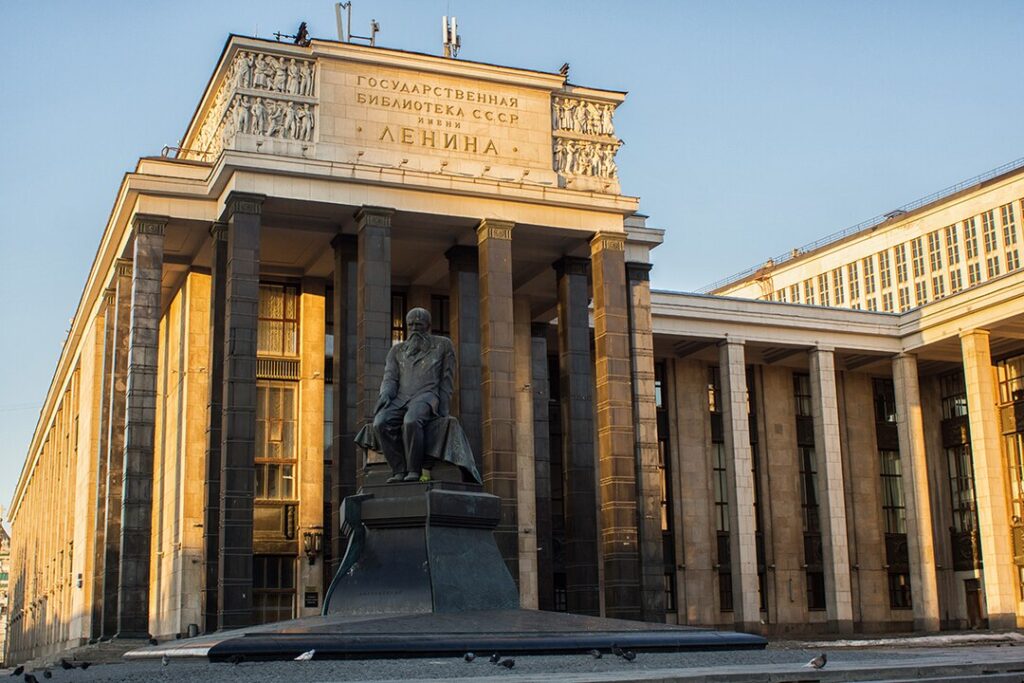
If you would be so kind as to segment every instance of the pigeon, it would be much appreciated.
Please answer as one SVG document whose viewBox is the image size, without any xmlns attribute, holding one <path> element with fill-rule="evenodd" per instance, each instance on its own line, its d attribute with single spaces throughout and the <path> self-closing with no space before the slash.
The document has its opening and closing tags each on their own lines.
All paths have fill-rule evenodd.
<svg viewBox="0 0 1024 683">
<path fill-rule="evenodd" d="M 295 656 L 294 661 L 309 661 L 313 660 L 315 653 L 315 649 L 311 649 L 311 650 L 304 652 L 296 657 Z"/>
<path fill-rule="evenodd" d="M 512 669 L 515 665 L 515 660 L 510 658 L 511 659 L 501 660 L 500 665 L 508 669 Z"/>
<path fill-rule="evenodd" d="M 500 661 L 501 657 L 498 653 L 493 653 L 489 659 L 490 663 L 495 664 L 496 664 Z"/>
<path fill-rule="evenodd" d="M 24 671 L 24 666 L 20 665 L 16 667 L 10 675 L 12 677 L 16 677 L 21 675 Z"/>
<path fill-rule="evenodd" d="M 235 654 L 226 660 L 234 666 L 236 666 L 243 662 L 245 659 L 244 655 L 240 654 Z"/>
<path fill-rule="evenodd" d="M 38 679 L 34 675 L 30 673 L 25 673 L 23 676 L 25 683 L 38 683 Z"/>
<path fill-rule="evenodd" d="M 635 660 L 637 655 L 632 650 L 627 650 L 623 652 L 622 657 L 624 660 L 631 662 Z"/>
<path fill-rule="evenodd" d="M 45 668 L 42 672 L 43 677 L 47 679 L 51 679 L 52 678 L 52 674 L 50 670 Z"/>
<path fill-rule="evenodd" d="M 591 649 L 589 652 L 590 656 L 591 656 L 595 659 L 601 659 L 603 655 L 601 651 L 597 649 Z"/>
<path fill-rule="evenodd" d="M 59 663 L 62 669 L 66 670 L 70 670 L 76 667 L 72 664 L 67 661 L 67 660 L 62 658 Z"/>
<path fill-rule="evenodd" d="M 472 662 L 475 660 L 476 656 L 473 652 L 468 652 L 464 654 L 463 659 L 467 662 Z"/>
<path fill-rule="evenodd" d="M 162 666 L 168 666 L 170 662 L 170 659 L 167 654 L 164 654 L 161 659 L 161 662 Z"/>
<path fill-rule="evenodd" d="M 618 657 L 622 657 L 624 653 L 622 649 L 615 644 L 611 644 L 611 652 Z"/>
<path fill-rule="evenodd" d="M 808 662 L 804 667 L 809 667 L 815 669 L 821 669 L 825 667 L 827 663 L 827 655 L 823 653 Z"/>
</svg>

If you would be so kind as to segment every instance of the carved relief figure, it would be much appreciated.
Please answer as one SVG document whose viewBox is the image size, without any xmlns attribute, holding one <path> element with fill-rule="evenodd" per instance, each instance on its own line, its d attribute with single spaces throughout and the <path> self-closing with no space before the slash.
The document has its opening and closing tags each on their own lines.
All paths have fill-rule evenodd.
<svg viewBox="0 0 1024 683">
<path fill-rule="evenodd" d="M 299 89 L 300 85 L 299 78 L 299 69 L 295 59 L 293 58 L 289 60 L 287 67 L 287 92 L 290 94 L 299 94 Z"/>
<path fill-rule="evenodd" d="M 302 95 L 311 96 L 313 93 L 313 68 L 311 62 L 302 62 L 299 69 L 299 89 L 298 94 Z"/>
</svg>

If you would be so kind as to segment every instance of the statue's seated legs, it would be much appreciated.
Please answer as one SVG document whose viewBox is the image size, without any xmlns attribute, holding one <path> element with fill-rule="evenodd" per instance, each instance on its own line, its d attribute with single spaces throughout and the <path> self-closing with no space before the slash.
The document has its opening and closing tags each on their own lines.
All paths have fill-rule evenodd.
<svg viewBox="0 0 1024 683">
<path fill-rule="evenodd" d="M 401 480 L 412 481 L 419 480 L 422 471 L 425 446 L 425 426 L 434 417 L 432 408 L 427 402 L 414 402 L 401 407 L 387 406 L 377 413 L 374 419 L 374 427 L 384 454 L 392 470 L 392 477 L 387 481 L 392 482 Z"/>
</svg>

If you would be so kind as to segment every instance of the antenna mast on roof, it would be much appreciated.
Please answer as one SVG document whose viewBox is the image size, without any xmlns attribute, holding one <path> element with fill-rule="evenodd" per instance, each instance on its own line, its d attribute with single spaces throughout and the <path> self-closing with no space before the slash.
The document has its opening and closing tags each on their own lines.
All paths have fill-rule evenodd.
<svg viewBox="0 0 1024 683">
<path fill-rule="evenodd" d="M 442 31 L 443 53 L 445 58 L 457 58 L 458 52 L 461 46 L 461 39 L 457 31 L 457 20 L 455 16 L 443 16 L 442 21 Z"/>
<path fill-rule="evenodd" d="M 375 46 L 375 39 L 376 35 L 380 30 L 380 25 L 375 19 L 370 22 L 370 36 L 360 36 L 351 33 L 351 28 L 352 0 L 345 2 L 339 2 L 335 3 L 336 16 L 338 36 L 338 41 L 351 43 L 354 39 L 367 41 L 371 47 Z M 346 10 L 346 18 L 343 22 L 342 15 L 342 9 Z"/>
</svg>

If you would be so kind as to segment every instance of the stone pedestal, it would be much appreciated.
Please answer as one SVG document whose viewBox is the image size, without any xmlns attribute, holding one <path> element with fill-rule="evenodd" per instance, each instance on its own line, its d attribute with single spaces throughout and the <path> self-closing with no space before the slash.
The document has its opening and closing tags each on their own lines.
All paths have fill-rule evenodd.
<svg viewBox="0 0 1024 683">
<path fill-rule="evenodd" d="M 343 504 L 342 524 L 350 537 L 348 551 L 324 601 L 324 615 L 389 615 L 519 608 L 517 588 L 496 544 L 493 531 L 501 518 L 501 499 L 483 492 L 482 486 L 446 481 L 381 484 L 386 473 L 368 471 L 365 485 L 357 495 L 348 497 Z M 442 478 L 447 465 L 438 464 L 431 473 Z"/>
</svg>

